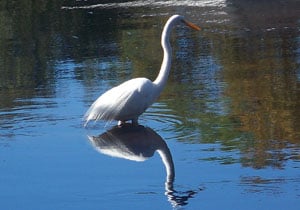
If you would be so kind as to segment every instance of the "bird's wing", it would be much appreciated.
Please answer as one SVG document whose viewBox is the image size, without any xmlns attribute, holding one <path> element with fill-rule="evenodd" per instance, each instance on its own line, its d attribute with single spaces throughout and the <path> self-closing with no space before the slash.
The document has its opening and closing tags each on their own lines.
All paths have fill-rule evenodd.
<svg viewBox="0 0 300 210">
<path fill-rule="evenodd" d="M 123 83 L 109 90 L 100 96 L 92 105 L 86 113 L 84 117 L 86 124 L 91 120 L 96 120 L 100 119 L 107 120 L 128 120 L 135 116 L 139 116 L 148 106 L 152 104 L 151 96 L 152 94 L 151 90 L 153 85 L 151 81 L 145 78 L 136 78 Z"/>
<path fill-rule="evenodd" d="M 138 78 L 131 81 L 130 80 L 131 89 L 130 91 L 123 95 L 122 101 L 124 102 L 120 107 L 119 112 L 119 116 L 122 116 L 125 120 L 127 119 L 131 119 L 135 117 L 137 117 L 145 111 L 153 102 L 153 83 L 149 80 L 145 78 Z"/>
<path fill-rule="evenodd" d="M 123 91 L 122 92 L 120 87 L 118 86 L 109 90 L 100 96 L 91 106 L 86 113 L 84 117 L 85 121 L 86 119 L 86 124 L 91 120 L 96 120 L 100 119 L 109 120 L 113 120 L 115 116 L 118 112 L 118 107 L 123 105 L 124 101 L 128 97 L 128 92 Z"/>
</svg>

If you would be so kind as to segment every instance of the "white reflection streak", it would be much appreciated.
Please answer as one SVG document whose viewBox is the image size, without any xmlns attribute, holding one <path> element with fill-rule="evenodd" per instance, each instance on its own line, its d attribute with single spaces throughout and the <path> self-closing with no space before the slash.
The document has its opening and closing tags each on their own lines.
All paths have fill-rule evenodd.
<svg viewBox="0 0 300 210">
<path fill-rule="evenodd" d="M 202 7 L 213 6 L 222 7 L 226 6 L 225 0 L 206 0 L 200 1 L 192 0 L 172 1 L 161 1 L 150 0 L 146 1 L 139 1 L 127 2 L 117 3 L 97 4 L 92 5 L 74 6 L 63 6 L 62 9 L 86 9 L 103 8 L 107 9 L 114 8 L 128 8 L 137 7 L 156 6 L 166 6 L 164 7 L 171 6 L 185 6 Z"/>
</svg>

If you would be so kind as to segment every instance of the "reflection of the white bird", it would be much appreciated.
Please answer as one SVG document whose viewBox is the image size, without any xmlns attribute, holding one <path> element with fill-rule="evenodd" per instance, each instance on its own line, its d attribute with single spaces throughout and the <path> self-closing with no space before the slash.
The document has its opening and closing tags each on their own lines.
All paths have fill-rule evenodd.
<svg viewBox="0 0 300 210">
<path fill-rule="evenodd" d="M 153 156 L 156 150 L 158 152 L 163 162 L 166 169 L 166 179 L 165 186 L 166 194 L 170 203 L 174 206 L 179 206 L 186 205 L 189 198 L 191 198 L 196 192 L 194 191 L 178 192 L 174 190 L 174 186 L 173 184 L 175 176 L 175 172 L 174 165 L 171 153 L 166 143 L 159 134 L 158 134 L 150 128 L 139 125 L 140 126 L 133 126 L 130 124 L 126 124 L 121 127 L 116 126 L 109 130 L 97 136 L 87 136 L 96 150 L 103 154 L 115 157 L 136 161 L 144 161 Z"/>
</svg>

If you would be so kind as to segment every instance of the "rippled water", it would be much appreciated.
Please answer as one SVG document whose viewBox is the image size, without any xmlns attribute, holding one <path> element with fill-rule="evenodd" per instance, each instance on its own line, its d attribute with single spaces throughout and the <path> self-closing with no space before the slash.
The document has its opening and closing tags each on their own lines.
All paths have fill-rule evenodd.
<svg viewBox="0 0 300 210">
<path fill-rule="evenodd" d="M 299 111 L 300 54 L 299 47 L 299 4 L 297 0 L 277 1 L 217 1 L 94 1 L 24 1 L 17 3 L 8 0 L 0 4 L 0 166 L 0 207 L 4 209 L 198 209 L 286 209 L 298 209 L 300 194 L 299 154 L 300 150 Z M 144 127 L 133 128 L 129 126 L 114 128 L 116 122 L 97 122 L 84 129 L 82 118 L 91 103 L 104 91 L 130 78 L 139 77 L 155 78 L 161 62 L 162 53 L 159 41 L 162 27 L 171 14 L 182 14 L 202 28 L 199 33 L 180 26 L 173 30 L 172 43 L 174 54 L 173 64 L 168 83 L 158 101 L 140 117 L 140 122 Z"/>
</svg>

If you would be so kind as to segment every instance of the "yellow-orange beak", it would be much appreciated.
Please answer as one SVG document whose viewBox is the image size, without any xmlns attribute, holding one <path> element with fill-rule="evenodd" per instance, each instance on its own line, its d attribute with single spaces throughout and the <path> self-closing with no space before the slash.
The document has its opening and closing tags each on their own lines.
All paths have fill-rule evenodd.
<svg viewBox="0 0 300 210">
<path fill-rule="evenodd" d="M 183 20 L 184 23 L 191 28 L 198 31 L 202 29 L 201 28 L 193 23 L 189 22 L 190 21 Z"/>
</svg>

